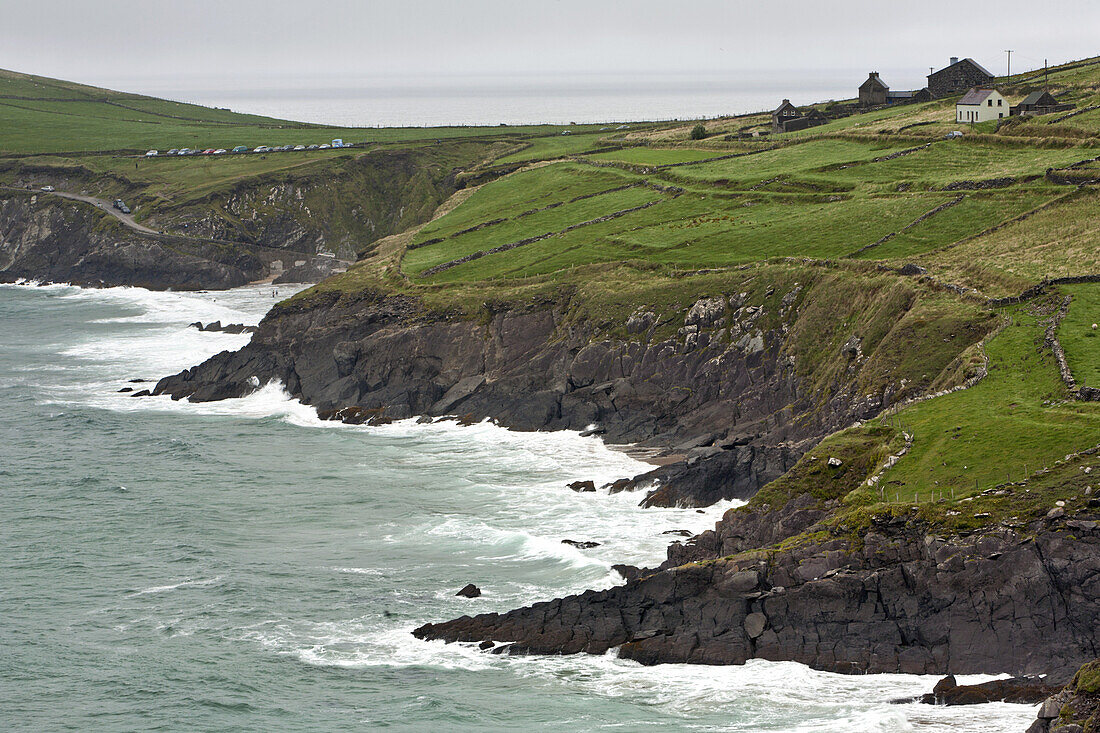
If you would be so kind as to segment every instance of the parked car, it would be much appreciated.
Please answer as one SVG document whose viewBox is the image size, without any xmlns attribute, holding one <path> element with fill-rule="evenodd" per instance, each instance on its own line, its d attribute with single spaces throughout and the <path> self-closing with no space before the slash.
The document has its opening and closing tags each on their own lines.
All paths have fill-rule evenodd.
<svg viewBox="0 0 1100 733">
<path fill-rule="evenodd" d="M 233 148 L 231 152 L 235 153 L 239 153 L 248 152 L 247 146 L 240 145 Z"/>
<path fill-rule="evenodd" d="M 188 148 L 183 148 L 178 151 L 177 155 L 189 155 L 195 152 Z"/>
<path fill-rule="evenodd" d="M 258 153 L 268 152 L 270 149 L 269 147 L 261 145 L 253 149 L 253 152 Z"/>
<path fill-rule="evenodd" d="M 332 148 L 340 148 L 345 146 L 342 139 L 332 139 Z"/>
<path fill-rule="evenodd" d="M 320 146 L 319 144 L 319 149 L 329 149 L 331 146 L 328 144 L 321 144 Z"/>
<path fill-rule="evenodd" d="M 41 186 L 41 191 L 46 192 L 54 192 L 55 188 L 51 185 Z"/>
<path fill-rule="evenodd" d="M 159 155 L 159 152 L 156 150 L 150 150 L 146 152 L 145 156 L 148 157 L 154 157 Z"/>
<path fill-rule="evenodd" d="M 118 210 L 124 214 L 130 215 L 131 211 L 127 205 L 120 199 L 115 199 L 113 206 Z"/>
<path fill-rule="evenodd" d="M 207 149 L 201 152 L 204 155 L 214 154 L 216 151 L 215 149 Z"/>
<path fill-rule="evenodd" d="M 963 137 L 964 133 L 960 131 L 953 131 L 946 134 L 945 137 L 947 139 L 951 139 Z"/>
<path fill-rule="evenodd" d="M 320 147 L 316 144 L 312 144 L 307 147 L 307 150 L 315 150 L 319 148 Z"/>
<path fill-rule="evenodd" d="M 166 155 L 176 155 L 179 151 L 180 150 L 174 148 L 167 151 Z"/>
<path fill-rule="evenodd" d="M 215 149 L 212 154 L 219 155 L 224 154 L 228 151 L 225 149 Z"/>
<path fill-rule="evenodd" d="M 306 149 L 306 146 L 300 144 L 294 146 L 293 150 L 297 151 Z"/>
</svg>

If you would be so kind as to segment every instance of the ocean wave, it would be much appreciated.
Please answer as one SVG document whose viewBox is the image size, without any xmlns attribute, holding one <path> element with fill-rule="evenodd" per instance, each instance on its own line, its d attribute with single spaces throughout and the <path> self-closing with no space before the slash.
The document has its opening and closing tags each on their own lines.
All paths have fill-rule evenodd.
<svg viewBox="0 0 1100 733">
<path fill-rule="evenodd" d="M 197 587 L 202 587 L 216 585 L 222 581 L 222 576 L 218 576 L 208 579 L 188 579 L 175 583 L 157 586 L 153 586 L 132 592 L 130 596 L 138 596 L 163 593 L 172 591 L 180 588 Z"/>
</svg>

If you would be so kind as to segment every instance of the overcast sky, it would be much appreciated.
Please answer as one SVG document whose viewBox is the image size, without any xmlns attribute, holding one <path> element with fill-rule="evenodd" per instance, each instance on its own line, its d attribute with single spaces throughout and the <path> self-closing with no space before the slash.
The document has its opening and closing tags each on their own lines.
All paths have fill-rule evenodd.
<svg viewBox="0 0 1100 733">
<path fill-rule="evenodd" d="M 141 92 L 141 79 L 230 77 L 267 82 L 342 77 L 455 76 L 492 73 L 527 74 L 722 72 L 748 75 L 768 70 L 860 69 L 912 69 L 914 80 L 953 55 L 974 57 L 997 75 L 1005 72 L 1006 49 L 1014 48 L 1013 67 L 1017 70 L 1100 54 L 1100 0 L 1001 0 L 989 2 L 925 0 L 921 2 L 846 0 L 633 0 L 361 0 L 0 0 L 0 67 Z"/>
</svg>

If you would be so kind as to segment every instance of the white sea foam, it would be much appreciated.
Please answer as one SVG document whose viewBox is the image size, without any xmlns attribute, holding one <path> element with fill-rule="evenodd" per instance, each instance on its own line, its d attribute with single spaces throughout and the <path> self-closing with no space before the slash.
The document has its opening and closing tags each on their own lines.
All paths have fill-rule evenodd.
<svg viewBox="0 0 1100 733">
<path fill-rule="evenodd" d="M 210 579 L 188 579 L 175 583 L 150 587 L 133 592 L 131 595 L 136 596 L 164 593 L 181 588 L 210 586 L 219 583 L 222 579 L 221 575 Z"/>
</svg>

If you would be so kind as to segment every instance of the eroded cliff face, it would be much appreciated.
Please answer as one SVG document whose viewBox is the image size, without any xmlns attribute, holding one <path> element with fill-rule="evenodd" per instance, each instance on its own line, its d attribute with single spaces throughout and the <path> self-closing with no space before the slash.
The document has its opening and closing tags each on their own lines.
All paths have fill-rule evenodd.
<svg viewBox="0 0 1100 733">
<path fill-rule="evenodd" d="M 787 470 L 807 448 L 829 432 L 876 413 L 888 402 L 925 390 L 989 325 L 983 321 L 953 323 L 952 349 L 937 348 L 915 356 L 924 380 L 909 377 L 900 362 L 889 355 L 892 332 L 904 332 L 908 319 L 923 318 L 916 291 L 896 278 L 869 278 L 856 286 L 880 295 L 875 328 L 859 332 L 840 312 L 828 333 L 811 333 L 824 308 L 834 309 L 834 284 L 828 276 L 809 277 L 782 290 L 765 286 L 705 297 L 682 309 L 659 313 L 641 307 L 623 323 L 609 324 L 576 317 L 577 297 L 566 295 L 546 302 L 487 307 L 479 319 L 428 312 L 415 298 L 380 294 L 343 297 L 333 294 L 278 307 L 267 317 L 249 345 L 159 382 L 155 393 L 202 401 L 238 396 L 254 391 L 256 381 L 281 380 L 292 393 L 330 416 L 396 419 L 423 414 L 491 418 L 508 427 L 523 430 L 598 428 L 610 442 L 632 442 L 677 449 L 686 453 L 686 460 L 643 477 L 627 488 L 659 488 L 648 501 L 665 505 L 705 505 L 723 498 L 745 498 Z M 812 369 L 800 360 L 830 359 L 836 363 Z"/>
<path fill-rule="evenodd" d="M 0 193 L 0 279 L 8 282 L 23 279 L 71 283 L 93 287 L 129 285 L 154 289 L 222 289 L 240 286 L 264 275 L 264 261 L 248 252 L 139 234 L 126 229 L 88 205 L 27 193 Z"/>
<path fill-rule="evenodd" d="M 845 673 L 964 673 L 1063 674 L 1096 655 L 1100 622 L 1100 532 L 1067 528 L 1064 522 L 1044 522 L 1024 529 L 996 528 L 967 537 L 941 537 L 920 523 L 885 520 L 855 542 L 838 538 L 764 556 L 726 557 L 668 568 L 618 587 L 554 600 L 503 614 L 487 614 L 423 626 L 415 632 L 420 638 L 475 642 L 486 640 L 508 643 L 507 653 L 601 653 L 620 646 L 620 656 L 649 664 L 672 662 L 734 665 L 753 658 L 802 662 L 814 668 Z M 802 511 L 804 501 L 795 501 L 790 511 Z M 768 522 L 784 522 L 788 517 L 767 517 Z"/>
<path fill-rule="evenodd" d="M 153 207 L 147 219 L 154 228 L 210 238 L 242 242 L 310 254 L 329 252 L 344 260 L 356 260 L 378 239 L 407 229 L 428 219 L 437 206 L 456 190 L 456 166 L 470 162 L 488 148 L 480 144 L 451 144 L 437 149 L 431 146 L 421 150 L 386 150 L 362 154 L 352 154 L 278 172 L 245 178 L 229 187 L 221 187 L 200 198 L 169 202 L 141 195 L 135 199 L 139 204 L 148 200 Z"/>
</svg>

